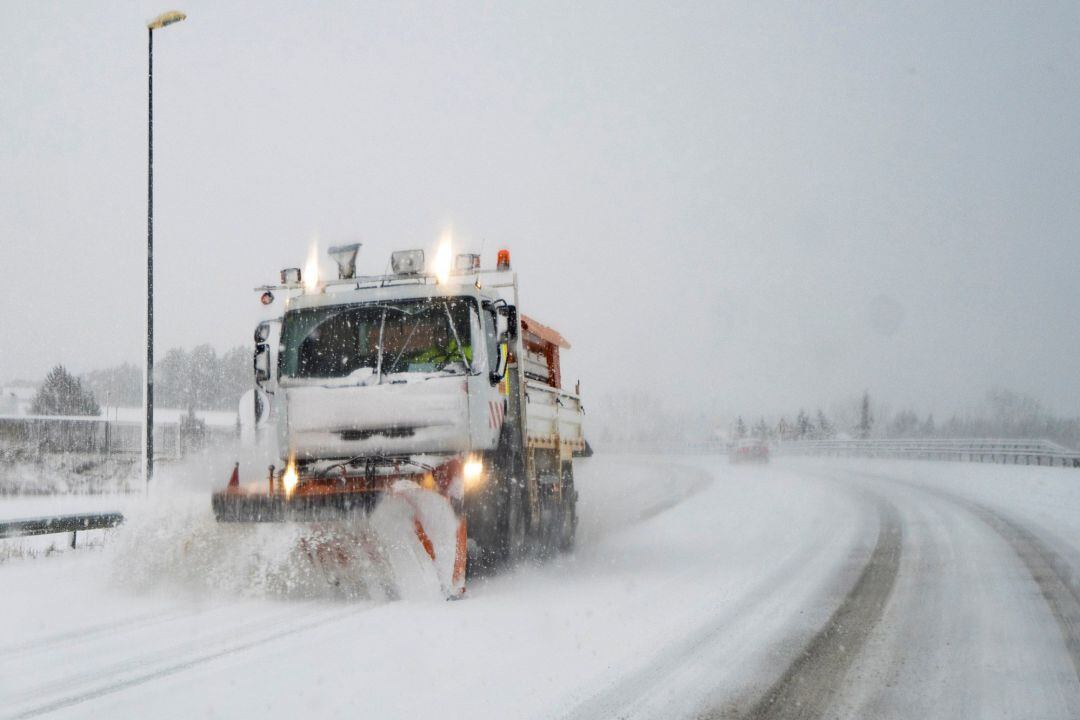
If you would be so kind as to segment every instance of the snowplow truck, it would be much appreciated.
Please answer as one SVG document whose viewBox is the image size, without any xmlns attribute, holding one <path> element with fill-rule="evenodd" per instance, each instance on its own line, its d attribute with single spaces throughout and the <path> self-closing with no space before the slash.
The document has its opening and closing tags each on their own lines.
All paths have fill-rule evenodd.
<svg viewBox="0 0 1080 720">
<path fill-rule="evenodd" d="M 507 250 L 499 250 L 495 268 L 481 269 L 479 254 L 460 254 L 450 262 L 449 248 L 440 248 L 433 269 L 426 269 L 423 250 L 393 252 L 388 275 L 359 276 L 354 272 L 359 244 L 329 248 L 338 266 L 338 278 L 304 277 L 299 267 L 281 270 L 280 283 L 256 288 L 265 306 L 281 298 L 284 312 L 256 327 L 254 359 L 256 422 L 275 427 L 278 462 L 264 471 L 233 468 L 226 488 L 213 494 L 212 506 L 218 522 L 309 522 L 317 529 L 306 551 L 316 561 L 352 556 L 363 536 L 324 530 L 335 521 L 368 518 L 390 503 L 395 521 L 407 525 L 416 556 L 432 564 L 447 597 L 461 596 L 469 568 L 496 566 L 571 548 L 577 523 L 573 455 L 585 449 L 580 394 L 561 389 L 560 352 L 571 346 L 558 332 L 518 313 L 518 281 Z M 381 547 L 368 547 L 368 555 L 381 553 Z"/>
</svg>

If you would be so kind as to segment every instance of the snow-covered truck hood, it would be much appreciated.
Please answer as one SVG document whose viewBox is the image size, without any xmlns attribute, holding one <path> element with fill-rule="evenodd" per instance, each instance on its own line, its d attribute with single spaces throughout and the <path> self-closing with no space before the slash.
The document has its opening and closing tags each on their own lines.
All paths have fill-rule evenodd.
<svg viewBox="0 0 1080 720">
<path fill-rule="evenodd" d="M 284 388 L 288 417 L 287 439 L 290 449 L 301 459 L 354 457 L 372 454 L 401 454 L 457 452 L 469 450 L 468 398 L 465 378 L 458 376 L 430 378 L 416 382 L 342 386 L 303 385 Z"/>
</svg>

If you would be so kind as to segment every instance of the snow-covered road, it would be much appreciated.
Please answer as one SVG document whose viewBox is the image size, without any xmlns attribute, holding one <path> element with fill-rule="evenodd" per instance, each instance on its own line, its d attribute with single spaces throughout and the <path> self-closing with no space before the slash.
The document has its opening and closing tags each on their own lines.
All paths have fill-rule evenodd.
<svg viewBox="0 0 1080 720">
<path fill-rule="evenodd" d="M 724 458 L 596 457 L 580 463 L 581 521 L 578 550 L 570 557 L 477 580 L 464 601 L 408 600 L 386 603 L 239 597 L 190 581 L 147 588 L 124 578 L 137 549 L 117 535 L 105 548 L 0 563 L 0 717 L 216 717 L 731 718 L 748 717 L 1077 718 L 1080 706 L 1080 473 L 1071 470 L 954 464 L 782 459 L 767 467 L 729 466 Z M 164 542 L 184 543 L 184 525 L 163 528 Z M 205 499 L 169 498 L 186 508 Z"/>
</svg>

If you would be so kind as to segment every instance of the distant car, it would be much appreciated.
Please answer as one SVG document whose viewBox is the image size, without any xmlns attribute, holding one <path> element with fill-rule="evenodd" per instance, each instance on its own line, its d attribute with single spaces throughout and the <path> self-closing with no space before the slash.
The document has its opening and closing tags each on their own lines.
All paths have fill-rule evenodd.
<svg viewBox="0 0 1080 720">
<path fill-rule="evenodd" d="M 757 439 L 747 439 L 734 444 L 729 451 L 729 458 L 731 463 L 767 463 L 769 460 L 769 447 L 765 442 Z"/>
</svg>

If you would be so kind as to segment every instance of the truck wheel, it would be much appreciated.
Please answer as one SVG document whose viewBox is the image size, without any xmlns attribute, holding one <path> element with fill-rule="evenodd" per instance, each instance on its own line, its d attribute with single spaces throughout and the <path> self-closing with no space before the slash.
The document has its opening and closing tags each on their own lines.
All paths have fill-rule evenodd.
<svg viewBox="0 0 1080 720">
<path fill-rule="evenodd" d="M 495 463 L 495 479 L 497 483 L 497 494 L 493 499 L 497 507 L 487 554 L 493 566 L 514 564 L 527 553 L 529 524 L 527 498 L 523 479 L 524 469 L 519 455 L 512 450 L 512 445 L 508 442 L 501 445 Z"/>
<path fill-rule="evenodd" d="M 564 465 L 562 483 L 563 501 L 561 511 L 561 521 L 558 536 L 558 546 L 560 551 L 567 552 L 572 550 L 575 542 L 577 521 L 576 504 L 578 495 L 574 486 L 572 465 L 568 463 Z"/>
<path fill-rule="evenodd" d="M 506 533 L 503 539 L 505 546 L 503 560 L 510 565 L 516 564 L 527 555 L 528 547 L 528 516 L 524 490 L 517 478 L 511 478 L 510 483 L 510 489 L 507 506 Z"/>
<path fill-rule="evenodd" d="M 536 536 L 536 555 L 539 559 L 546 560 L 555 554 L 560 546 L 564 516 L 562 504 L 556 500 L 555 480 L 548 476 L 540 482 L 540 511 L 539 526 Z"/>
</svg>

